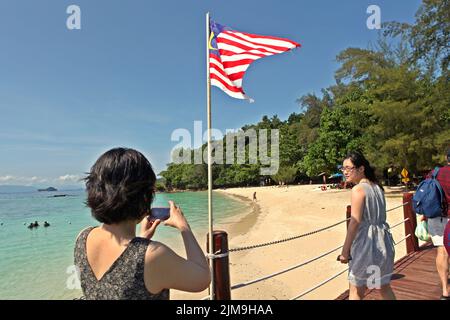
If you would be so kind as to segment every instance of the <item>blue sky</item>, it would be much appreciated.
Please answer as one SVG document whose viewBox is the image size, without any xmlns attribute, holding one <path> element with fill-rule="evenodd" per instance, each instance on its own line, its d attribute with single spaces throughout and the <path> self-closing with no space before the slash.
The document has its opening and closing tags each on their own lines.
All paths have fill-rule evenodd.
<svg viewBox="0 0 450 320">
<path fill-rule="evenodd" d="M 1 0 L 0 8 L 0 184 L 56 185 L 72 184 L 88 170 L 100 154 L 112 147 L 121 146 L 136 148 L 148 157 L 158 173 L 170 160 L 170 150 L 178 143 L 171 140 L 171 133 L 178 128 L 185 128 L 193 132 L 194 120 L 201 120 L 206 127 L 205 80 L 205 13 L 209 11 L 213 19 L 238 31 L 284 37 L 302 44 L 302 49 L 258 60 L 251 65 L 244 78 L 244 91 L 255 100 L 254 104 L 231 98 L 216 88 L 212 87 L 213 127 L 223 131 L 256 122 L 264 115 L 277 115 L 285 120 L 290 113 L 300 111 L 295 99 L 311 92 L 320 93 L 320 89 L 334 83 L 335 57 L 342 49 L 352 46 L 365 48 L 377 40 L 377 31 L 366 28 L 367 7 L 373 3 L 381 8 L 382 22 L 389 21 L 413 22 L 415 13 L 420 4 L 419 0 L 383 1 L 349 0 L 341 1 L 259 0 L 196 1 L 151 0 L 107 1 L 70 0 Z M 81 9 L 81 30 L 68 30 L 66 26 L 66 7 L 76 3 Z"/>
</svg>

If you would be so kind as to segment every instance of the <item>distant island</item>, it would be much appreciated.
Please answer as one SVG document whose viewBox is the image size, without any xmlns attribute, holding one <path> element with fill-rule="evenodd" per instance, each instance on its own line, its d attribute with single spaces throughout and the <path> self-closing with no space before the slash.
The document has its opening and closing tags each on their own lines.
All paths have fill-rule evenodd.
<svg viewBox="0 0 450 320">
<path fill-rule="evenodd" d="M 38 189 L 39 192 L 47 192 L 58 191 L 57 189 L 53 187 L 48 187 L 50 188 L 42 189 Z"/>
<path fill-rule="evenodd" d="M 53 187 L 45 189 L 44 190 L 45 186 L 40 186 L 41 189 L 38 190 L 39 187 L 28 186 L 18 185 L 1 185 L 0 183 L 0 194 L 24 193 L 31 193 L 40 191 L 41 192 L 47 192 L 64 191 L 62 192 L 71 191 L 82 191 L 85 189 L 80 186 L 74 185 L 61 186 L 59 189 L 57 189 Z"/>
</svg>

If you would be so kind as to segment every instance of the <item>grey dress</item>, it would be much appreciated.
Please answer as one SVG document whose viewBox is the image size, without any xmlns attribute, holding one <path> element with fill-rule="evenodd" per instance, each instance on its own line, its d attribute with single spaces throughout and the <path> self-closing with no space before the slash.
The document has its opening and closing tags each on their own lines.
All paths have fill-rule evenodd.
<svg viewBox="0 0 450 320">
<path fill-rule="evenodd" d="M 79 271 L 79 276 L 83 293 L 86 300 L 164 300 L 169 299 L 169 290 L 166 289 L 157 294 L 150 293 L 146 288 L 144 281 L 145 256 L 147 248 L 151 241 L 147 239 L 137 237 L 131 240 L 124 252 L 114 262 L 100 280 L 97 280 L 90 266 L 87 258 L 86 247 L 87 237 L 94 227 L 90 227 L 82 231 L 76 242 L 74 253 L 75 264 Z"/>
<path fill-rule="evenodd" d="M 384 194 L 381 188 L 377 184 L 361 183 L 365 193 L 365 202 L 363 216 L 356 235 L 351 247 L 351 254 L 352 260 L 349 261 L 349 282 L 356 287 L 367 286 L 373 288 L 389 284 L 393 270 L 395 251 L 393 238 L 389 230 L 389 226 L 386 222 L 386 204 Z"/>
</svg>

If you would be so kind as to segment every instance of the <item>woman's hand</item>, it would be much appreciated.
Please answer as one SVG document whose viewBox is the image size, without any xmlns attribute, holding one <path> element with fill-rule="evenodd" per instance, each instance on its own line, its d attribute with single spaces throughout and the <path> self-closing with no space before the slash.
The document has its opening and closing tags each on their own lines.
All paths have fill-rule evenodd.
<svg viewBox="0 0 450 320">
<path fill-rule="evenodd" d="M 158 225 L 160 224 L 161 220 L 159 219 L 154 220 L 150 221 L 146 218 L 148 217 L 144 217 L 140 224 L 141 224 L 141 230 L 140 237 L 145 238 L 146 238 L 149 240 L 152 238 L 155 232 Z"/>
<path fill-rule="evenodd" d="M 170 216 L 168 219 L 164 221 L 164 225 L 170 226 L 176 228 L 181 231 L 188 230 L 190 229 L 189 225 L 180 208 L 179 207 L 175 205 L 173 201 L 169 201 L 170 209 Z"/>
<path fill-rule="evenodd" d="M 417 215 L 419 216 L 419 220 L 422 221 L 427 221 L 427 217 L 424 215 Z"/>
<path fill-rule="evenodd" d="M 349 262 L 350 258 L 348 256 L 341 254 L 338 256 L 338 260 L 343 264 L 347 264 Z"/>
</svg>

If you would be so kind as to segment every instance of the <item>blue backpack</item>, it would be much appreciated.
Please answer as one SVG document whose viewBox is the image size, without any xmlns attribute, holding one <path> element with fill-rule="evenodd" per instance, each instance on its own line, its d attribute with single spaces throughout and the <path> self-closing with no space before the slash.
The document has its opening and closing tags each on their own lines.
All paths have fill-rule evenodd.
<svg viewBox="0 0 450 320">
<path fill-rule="evenodd" d="M 428 218 L 432 218 L 441 217 L 444 215 L 445 202 L 444 194 L 443 190 L 440 184 L 436 178 L 439 171 L 439 167 L 436 167 L 433 172 L 431 179 L 427 179 L 421 182 L 418 187 L 416 192 L 413 197 L 413 207 L 414 211 L 418 214 L 423 215 Z"/>
</svg>

